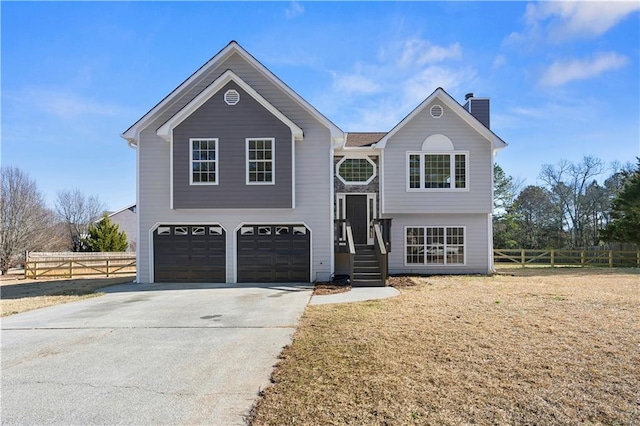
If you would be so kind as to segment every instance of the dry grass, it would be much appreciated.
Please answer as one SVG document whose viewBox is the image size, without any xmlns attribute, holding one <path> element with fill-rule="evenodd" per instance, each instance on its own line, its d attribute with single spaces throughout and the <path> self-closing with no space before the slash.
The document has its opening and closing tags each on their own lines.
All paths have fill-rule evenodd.
<svg viewBox="0 0 640 426">
<path fill-rule="evenodd" d="M 601 269 L 536 269 L 502 269 L 501 274 L 491 277 L 465 277 L 393 278 L 403 293 L 397 298 L 353 304 L 309 306 L 290 347 L 286 348 L 273 375 L 273 386 L 266 389 L 253 414 L 252 425 L 377 425 L 431 424 L 439 425 L 482 424 L 581 424 L 640 425 L 640 366 L 639 343 L 640 271 Z"/>
<path fill-rule="evenodd" d="M 44 307 L 75 301 L 98 296 L 101 293 L 94 293 L 97 289 L 112 285 L 131 282 L 135 276 L 123 276 L 115 278 L 54 279 L 20 279 L 15 276 L 3 276 L 0 282 L 0 302 L 1 316 L 6 316 Z"/>
</svg>

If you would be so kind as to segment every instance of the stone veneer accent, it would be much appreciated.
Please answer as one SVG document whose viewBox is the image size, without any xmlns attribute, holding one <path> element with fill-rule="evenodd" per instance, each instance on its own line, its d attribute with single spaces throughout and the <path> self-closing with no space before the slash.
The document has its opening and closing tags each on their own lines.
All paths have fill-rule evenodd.
<svg viewBox="0 0 640 426">
<path fill-rule="evenodd" d="M 365 185 L 351 185 L 343 183 L 337 176 L 338 170 L 337 163 L 346 156 L 334 156 L 334 168 L 335 172 L 334 177 L 334 188 L 335 194 L 341 193 L 354 194 L 376 193 L 376 213 L 378 218 L 380 215 L 380 203 L 379 180 L 380 173 L 379 160 L 379 156 L 367 156 L 376 166 L 376 175 L 370 183 Z M 337 211 L 337 204 L 334 198 L 334 213 L 338 218 Z"/>
</svg>

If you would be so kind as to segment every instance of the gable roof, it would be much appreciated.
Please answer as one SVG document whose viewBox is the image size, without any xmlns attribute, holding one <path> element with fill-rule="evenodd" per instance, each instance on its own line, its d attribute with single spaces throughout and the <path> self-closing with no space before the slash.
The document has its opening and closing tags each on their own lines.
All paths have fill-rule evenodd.
<svg viewBox="0 0 640 426">
<path fill-rule="evenodd" d="M 136 146 L 138 141 L 140 132 L 147 126 L 168 106 L 173 104 L 187 92 L 190 85 L 204 75 L 210 70 L 219 65 L 232 55 L 237 54 L 251 65 L 266 78 L 273 83 L 290 97 L 296 103 L 330 130 L 331 136 L 334 140 L 344 138 L 344 132 L 288 86 L 251 55 L 235 41 L 231 41 L 228 45 L 197 70 L 188 78 L 158 103 L 148 112 L 125 131 L 120 137 L 126 139 L 131 146 Z"/>
<path fill-rule="evenodd" d="M 135 212 L 136 203 L 132 203 L 132 204 L 110 213 L 106 216 L 111 217 L 125 211 L 126 210 L 131 210 L 134 214 Z M 100 218 L 98 221 L 101 220 Z"/>
<path fill-rule="evenodd" d="M 345 135 L 345 142 L 344 146 L 348 148 L 357 147 L 369 147 L 373 144 L 381 140 L 387 133 L 383 132 L 350 132 Z"/>
<path fill-rule="evenodd" d="M 228 83 L 232 81 L 242 88 L 246 93 L 254 99 L 283 123 L 289 127 L 295 139 L 300 141 L 303 137 L 303 130 L 294 123 L 270 103 L 243 80 L 230 70 L 227 70 L 174 115 L 161 126 L 157 131 L 157 135 L 168 141 L 171 139 L 172 130 L 177 126 L 219 91 Z"/>
<path fill-rule="evenodd" d="M 505 142 L 492 131 L 483 124 L 470 113 L 443 89 L 439 87 L 428 97 L 421 103 L 409 114 L 378 142 L 373 146 L 376 148 L 385 148 L 387 141 L 392 137 L 405 125 L 412 120 L 426 108 L 430 103 L 436 99 L 440 100 L 444 104 L 448 107 L 482 136 L 486 139 L 491 142 L 494 150 L 498 150 L 507 146 L 507 143 Z"/>
</svg>

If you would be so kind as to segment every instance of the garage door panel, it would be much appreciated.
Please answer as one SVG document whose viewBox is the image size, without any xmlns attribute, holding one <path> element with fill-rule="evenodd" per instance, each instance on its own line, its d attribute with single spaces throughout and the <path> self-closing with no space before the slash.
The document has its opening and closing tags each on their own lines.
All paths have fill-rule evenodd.
<svg viewBox="0 0 640 426">
<path fill-rule="evenodd" d="M 224 231 L 220 227 L 208 225 L 166 225 L 158 227 L 154 233 L 154 281 L 159 282 L 226 282 L 226 239 Z M 214 228 L 216 232 L 206 232 L 209 227 Z"/>
<path fill-rule="evenodd" d="M 238 231 L 237 258 L 238 282 L 308 282 L 310 274 L 310 235 L 307 229 L 299 225 L 252 225 L 243 227 Z"/>
</svg>

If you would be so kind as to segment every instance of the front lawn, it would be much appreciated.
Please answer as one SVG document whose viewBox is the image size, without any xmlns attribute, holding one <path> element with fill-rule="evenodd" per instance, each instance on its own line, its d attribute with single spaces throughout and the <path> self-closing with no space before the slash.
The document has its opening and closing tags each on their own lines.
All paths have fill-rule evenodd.
<svg viewBox="0 0 640 426">
<path fill-rule="evenodd" d="M 640 351 L 640 270 L 559 268 L 503 269 L 494 277 L 456 277 L 448 276 L 393 280 L 401 287 L 402 296 L 391 299 L 352 304 L 308 306 L 291 346 L 285 349 L 273 376 L 273 382 L 255 408 L 251 422 L 255 425 L 376 425 L 430 424 L 439 425 L 479 424 L 640 424 Z"/>
<path fill-rule="evenodd" d="M 41 308 L 98 296 L 102 294 L 95 291 L 101 288 L 133 281 L 134 275 L 113 278 L 97 277 L 66 279 L 43 278 L 39 280 L 18 278 L 17 276 L 3 276 L 0 282 L 0 316 L 6 316 Z"/>
</svg>

